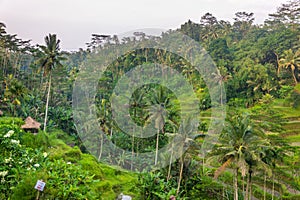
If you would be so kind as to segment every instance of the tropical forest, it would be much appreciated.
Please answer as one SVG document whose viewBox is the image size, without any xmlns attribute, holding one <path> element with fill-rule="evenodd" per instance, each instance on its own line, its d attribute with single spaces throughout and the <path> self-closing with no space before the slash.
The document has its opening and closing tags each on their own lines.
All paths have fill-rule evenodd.
<svg viewBox="0 0 300 200">
<path fill-rule="evenodd" d="M 175 28 L 156 35 L 142 31 L 136 31 L 122 37 L 100 33 L 91 33 L 84 47 L 73 51 L 62 50 L 60 34 L 48 33 L 41 44 L 35 44 L 7 31 L 10 24 L 0 20 L 0 199 L 7 200 L 53 199 L 154 200 L 300 200 L 300 0 L 290 0 L 281 5 L 260 24 L 254 23 L 255 13 L 242 11 L 234 13 L 231 21 L 219 19 L 209 12 L 199 17 L 198 21 L 189 20 Z"/>
</svg>

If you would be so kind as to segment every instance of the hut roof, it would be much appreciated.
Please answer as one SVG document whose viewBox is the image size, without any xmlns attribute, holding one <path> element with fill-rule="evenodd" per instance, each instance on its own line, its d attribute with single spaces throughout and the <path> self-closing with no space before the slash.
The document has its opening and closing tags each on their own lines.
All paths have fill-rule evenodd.
<svg viewBox="0 0 300 200">
<path fill-rule="evenodd" d="M 33 119 L 29 116 L 29 118 L 28 116 L 25 120 L 25 124 L 20 127 L 23 129 L 39 129 L 41 125 L 41 124 Z"/>
</svg>

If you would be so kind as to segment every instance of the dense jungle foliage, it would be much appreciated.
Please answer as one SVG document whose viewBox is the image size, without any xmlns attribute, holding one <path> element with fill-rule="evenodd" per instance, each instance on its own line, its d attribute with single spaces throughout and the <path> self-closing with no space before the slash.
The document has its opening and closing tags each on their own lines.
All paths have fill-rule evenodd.
<svg viewBox="0 0 300 200">
<path fill-rule="evenodd" d="M 205 13 L 198 22 L 189 21 L 181 25 L 180 29 L 167 31 L 160 36 L 152 36 L 142 32 L 134 32 L 132 36 L 121 38 L 115 36 L 94 34 L 86 49 L 71 52 L 61 51 L 59 36 L 52 34 L 45 36 L 45 43 L 34 46 L 29 41 L 25 41 L 12 34 L 6 32 L 6 23 L 0 23 L 0 188 L 0 199 L 34 199 L 39 195 L 39 199 L 117 199 L 121 193 L 129 195 L 134 199 L 169 199 L 174 196 L 178 199 L 224 199 L 228 200 L 249 199 L 300 199 L 300 16 L 300 0 L 291 0 L 279 7 L 275 13 L 270 14 L 263 24 L 254 24 L 254 13 L 237 12 L 232 22 L 218 19 L 210 13 Z M 212 94 L 205 77 L 187 58 L 193 54 L 191 49 L 181 48 L 179 54 L 154 46 L 176 32 L 186 35 L 203 47 L 214 62 L 218 70 L 212 73 L 209 69 L 205 69 L 209 79 L 225 90 L 213 91 L 219 94 L 216 101 L 212 101 Z M 75 82 L 83 78 L 79 75 L 88 66 L 103 62 L 103 51 L 110 58 L 111 49 L 120 49 L 126 45 L 140 47 L 120 55 L 103 70 L 99 68 L 102 75 L 97 81 L 95 99 L 95 107 L 73 114 L 74 104 L 74 92 L 80 94 L 82 98 L 89 98 L 89 87 L 73 92 Z M 138 137 L 138 130 L 132 129 L 129 135 L 113 118 L 122 112 L 113 108 L 112 101 L 119 98 L 117 94 L 133 86 L 121 79 L 138 66 L 145 72 L 135 79 L 138 84 L 149 78 L 155 82 L 141 85 L 130 94 L 121 104 L 128 108 L 128 116 L 124 123 L 131 121 L 141 127 L 152 123 L 156 132 L 147 138 Z M 203 152 L 205 141 L 211 136 L 210 128 L 215 126 L 213 113 L 215 108 L 225 108 L 226 117 L 218 138 L 207 152 Z M 177 92 L 161 84 L 155 83 L 157 73 L 166 78 L 174 77 L 178 73 L 188 82 L 196 98 L 195 106 L 183 107 L 195 99 L 186 93 L 177 79 L 173 79 L 172 86 L 179 88 Z M 43 124 L 37 134 L 24 131 L 21 127 L 28 116 Z M 163 154 L 158 150 L 175 141 L 171 140 L 178 135 L 184 138 L 179 145 L 173 146 Z M 86 119 L 86 124 L 79 124 L 74 120 L 86 115 L 83 111 L 96 112 L 94 119 Z M 45 190 L 39 194 L 34 187 L 37 180 L 44 180 L 46 184 Z M 85 139 L 84 134 L 86 129 L 95 130 L 93 140 Z M 149 66 L 153 63 L 161 64 L 159 72 L 153 71 Z M 109 142 L 122 149 L 121 153 L 112 150 L 114 146 L 104 147 Z M 153 152 L 154 157 L 139 159 L 139 155 Z M 85 77 L 88 83 L 97 73 L 89 72 Z M 161 168 L 152 168 L 144 163 L 158 166 L 163 161 L 168 163 Z M 189 44 L 171 44 L 173 48 L 190 45 Z M 184 119 L 183 114 L 192 114 L 190 118 Z M 200 123 L 194 123 L 193 117 L 198 119 Z M 154 47 L 148 49 L 149 43 Z M 103 150 L 111 147 L 111 151 Z"/>
</svg>

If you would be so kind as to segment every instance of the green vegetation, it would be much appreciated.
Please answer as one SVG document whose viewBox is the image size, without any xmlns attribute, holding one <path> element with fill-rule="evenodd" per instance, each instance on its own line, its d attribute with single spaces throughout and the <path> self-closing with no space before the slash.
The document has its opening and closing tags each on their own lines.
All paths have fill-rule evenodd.
<svg viewBox="0 0 300 200">
<path fill-rule="evenodd" d="M 131 195 L 136 198 L 139 197 L 136 185 L 138 179 L 136 174 L 130 173 L 118 168 L 113 168 L 100 163 L 92 156 L 88 154 L 83 154 L 77 146 L 73 147 L 67 146 L 63 140 L 56 139 L 51 136 L 52 132 L 46 133 L 41 131 L 36 136 L 30 133 L 26 133 L 19 128 L 22 121 L 20 118 L 0 117 L 0 124 L 1 136 L 0 134 L 1 150 L 0 168 L 1 174 L 1 200 L 9 197 L 12 199 L 34 199 L 38 193 L 34 188 L 36 181 L 42 179 L 47 183 L 46 189 L 41 195 L 40 199 L 52 199 L 56 198 L 63 199 L 114 199 L 121 191 Z"/>
<path fill-rule="evenodd" d="M 81 49 L 75 52 L 60 52 L 60 41 L 54 33 L 45 37 L 45 45 L 32 46 L 29 42 L 7 33 L 5 23 L 0 24 L 0 199 L 35 199 L 38 193 L 34 188 L 36 181 L 41 179 L 46 182 L 46 189 L 40 193 L 40 199 L 116 199 L 121 192 L 136 199 L 169 199 L 172 194 L 178 199 L 224 199 L 228 200 L 251 199 L 296 199 L 300 199 L 300 30 L 300 0 L 293 0 L 284 4 L 261 25 L 254 24 L 254 13 L 237 12 L 233 22 L 219 20 L 210 13 L 205 14 L 198 23 L 188 21 L 177 30 L 171 30 L 160 37 L 153 37 L 140 32 L 134 32 L 133 38 L 124 38 L 120 41 L 118 37 L 94 34 L 86 50 Z M 206 49 L 216 65 L 218 71 L 209 75 L 219 85 L 224 85 L 227 94 L 221 93 L 218 102 L 213 102 L 205 79 L 185 57 L 159 48 L 141 48 L 127 52 L 108 65 L 98 82 L 95 100 L 96 106 L 90 112 L 96 111 L 96 118 L 79 127 L 74 121 L 72 110 L 72 95 L 74 82 L 82 71 L 82 65 L 93 65 L 101 61 L 100 53 L 110 48 L 125 45 L 147 44 L 166 39 L 169 34 L 178 31 L 198 42 Z M 152 123 L 156 133 L 148 138 L 137 137 L 138 130 L 132 128 L 130 135 L 116 123 L 114 114 L 120 114 L 124 111 L 112 109 L 112 96 L 119 98 L 118 94 L 130 86 L 118 83 L 123 76 L 138 66 L 142 66 L 144 71 L 149 72 L 147 66 L 152 63 L 159 63 L 169 67 L 164 67 L 158 72 L 167 77 L 175 71 L 181 74 L 191 86 L 197 99 L 196 104 L 200 109 L 186 107 L 194 99 L 185 93 L 177 80 L 170 80 L 172 86 L 179 88 L 177 92 L 182 93 L 182 100 L 168 87 L 155 83 L 142 85 L 120 103 L 128 108 L 126 124 L 130 120 L 141 127 Z M 214 122 L 212 109 L 226 105 L 227 116 L 221 134 L 211 150 L 204 155 L 201 149 L 210 133 L 209 126 Z M 20 129 L 24 119 L 29 116 L 43 123 L 42 130 L 35 134 Z M 183 141 L 165 154 L 160 154 L 158 150 L 168 144 L 176 136 L 180 136 Z M 85 128 L 104 132 L 95 136 L 96 140 L 88 141 L 83 135 Z M 117 154 L 114 147 L 104 152 L 103 145 L 109 141 L 129 153 Z M 160 164 L 161 158 L 170 165 L 148 171 L 151 164 Z M 149 78 L 157 80 L 150 72 L 136 77 L 136 82 Z M 155 156 L 138 160 L 138 155 L 153 151 Z M 189 55 L 191 50 L 182 48 L 182 55 Z M 182 110 L 191 117 L 185 120 L 182 116 Z M 185 146 L 189 146 L 182 156 L 178 154 Z M 200 119 L 199 127 L 193 117 Z M 144 170 L 141 174 L 133 172 Z M 88 79 L 95 75 L 88 74 Z"/>
</svg>

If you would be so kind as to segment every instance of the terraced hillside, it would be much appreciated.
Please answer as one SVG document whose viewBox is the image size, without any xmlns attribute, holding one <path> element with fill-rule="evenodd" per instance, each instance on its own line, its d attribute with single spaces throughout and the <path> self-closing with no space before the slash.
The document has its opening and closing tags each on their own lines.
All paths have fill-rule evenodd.
<svg viewBox="0 0 300 200">
<path fill-rule="evenodd" d="M 276 120 L 274 115 L 266 116 L 262 116 L 261 110 L 257 113 L 259 117 L 266 118 L 273 123 L 275 123 L 279 120 L 282 125 L 283 130 L 281 131 L 268 132 L 267 135 L 273 136 L 283 143 L 287 143 L 281 147 L 287 150 L 283 159 L 283 160 L 276 163 L 276 168 L 270 169 L 270 173 L 266 173 L 265 171 L 261 170 L 256 171 L 253 175 L 252 186 L 252 195 L 251 199 L 291 199 L 300 200 L 300 173 L 299 175 L 300 164 L 300 106 L 293 106 L 298 103 L 289 98 L 284 99 L 275 99 L 268 107 L 278 115 Z M 209 126 L 211 115 L 210 111 L 201 112 L 201 122 Z M 245 185 L 248 183 L 241 178 L 239 181 Z M 251 108 L 248 109 L 243 110 L 250 113 Z M 228 172 L 233 173 L 229 168 Z M 291 148 L 295 153 L 291 153 Z M 230 182 L 225 184 L 231 184 Z"/>
<path fill-rule="evenodd" d="M 292 145 L 295 146 L 300 146 L 300 97 L 300 84 L 298 84 L 294 89 L 293 94 L 292 92 L 291 97 L 289 97 L 285 100 L 276 100 L 273 105 L 273 109 L 278 111 L 279 113 L 283 114 L 283 118 L 286 122 L 284 124 L 284 132 L 280 135 L 284 138 Z"/>
<path fill-rule="evenodd" d="M 271 108 L 282 116 L 283 131 L 279 133 L 270 133 L 276 135 L 285 142 L 287 142 L 286 148 L 291 149 L 297 149 L 299 150 L 294 150 L 295 154 L 287 154 L 282 163 L 278 163 L 271 176 L 266 174 L 257 174 L 254 179 L 253 183 L 254 183 L 253 189 L 254 197 L 257 197 L 257 199 L 263 199 L 263 196 L 266 196 L 266 199 L 300 199 L 300 174 L 299 176 L 300 160 L 299 154 L 300 146 L 300 105 L 299 107 L 297 97 L 295 101 L 295 96 L 293 96 L 293 100 L 291 102 L 291 98 L 281 99 L 277 99 L 272 103 Z M 294 94 L 300 93 L 297 89 L 299 86 L 295 87 Z M 292 147 L 288 147 L 289 144 Z"/>
</svg>

